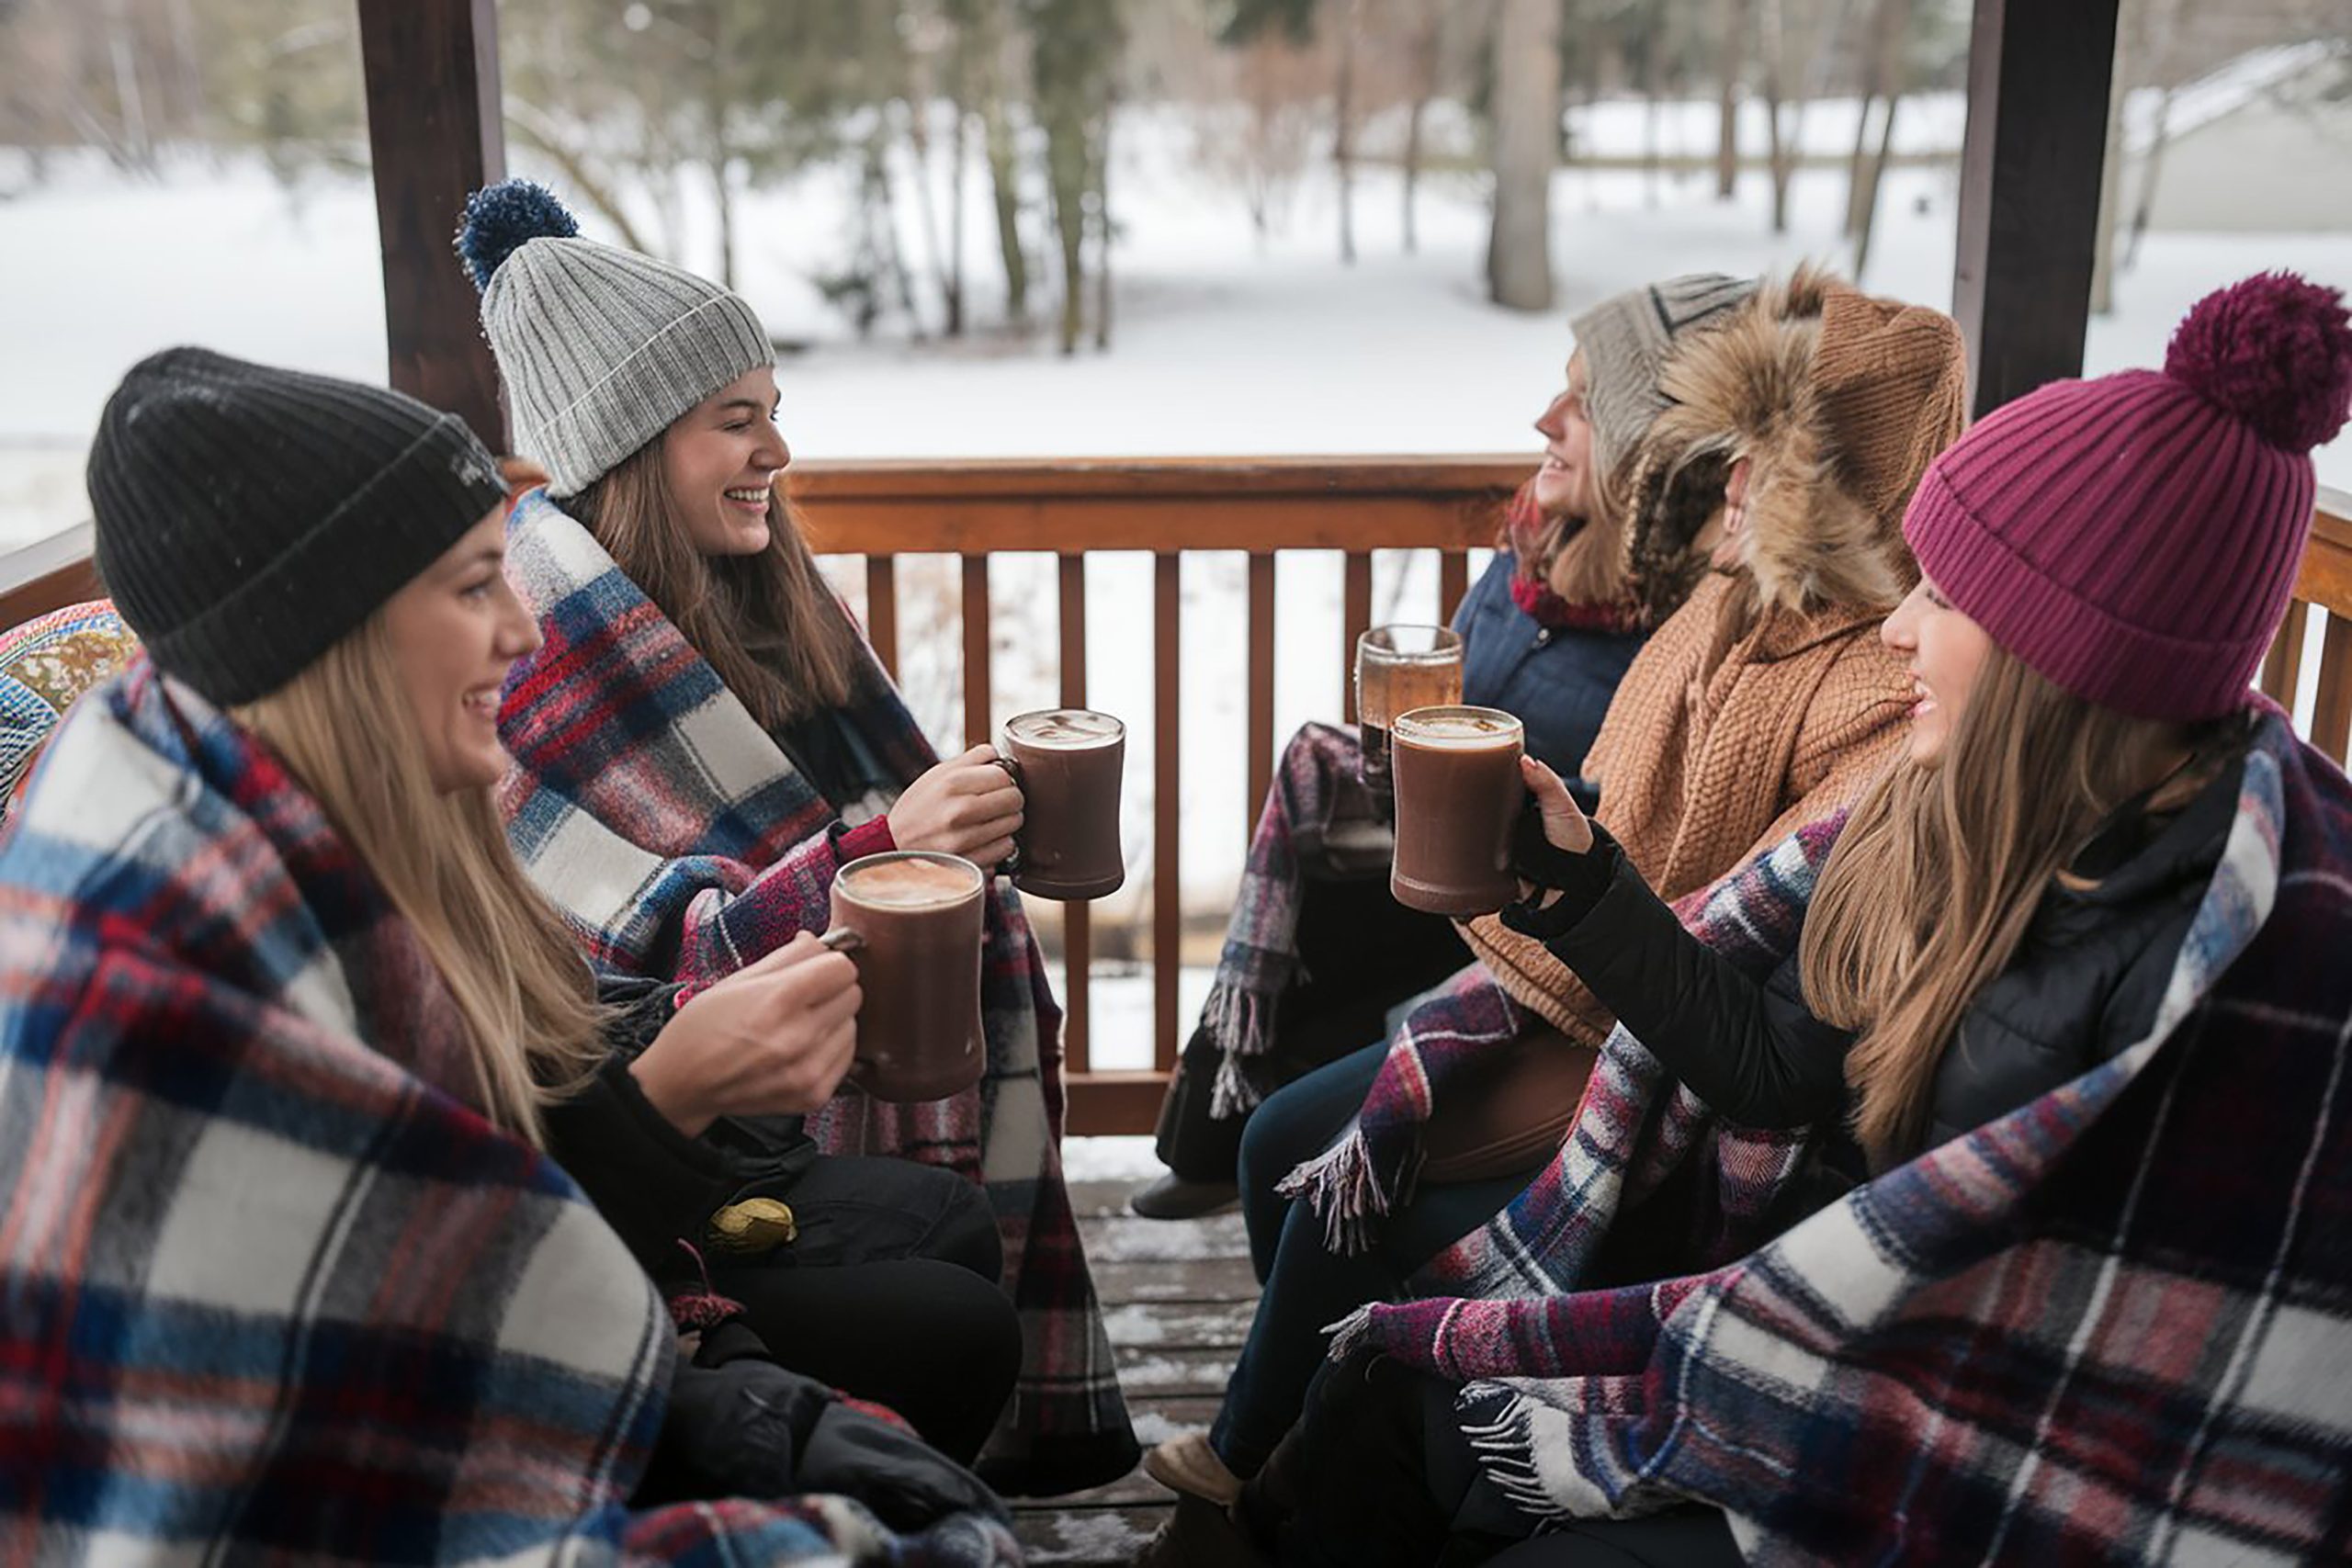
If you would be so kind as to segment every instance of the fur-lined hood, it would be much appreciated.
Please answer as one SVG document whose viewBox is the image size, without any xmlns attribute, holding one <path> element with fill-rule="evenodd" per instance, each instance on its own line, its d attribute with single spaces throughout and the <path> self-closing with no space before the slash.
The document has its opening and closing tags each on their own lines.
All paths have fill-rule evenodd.
<svg viewBox="0 0 2352 1568">
<path fill-rule="evenodd" d="M 1806 265 L 1783 281 L 1770 281 L 1722 323 L 1677 344 L 1660 378 L 1671 404 L 1656 421 L 1634 457 L 1627 551 L 1645 602 L 1654 613 L 1679 604 L 1708 565 L 1693 545 L 1723 508 L 1726 481 L 1736 460 L 1749 459 L 1744 559 L 1759 610 L 1810 614 L 1842 606 L 1879 614 L 1899 602 L 1918 574 L 1899 531 L 1903 511 L 1928 460 L 1959 434 L 1964 421 L 1964 348 L 1956 324 L 1942 312 L 1863 295 L 1825 270 Z"/>
</svg>

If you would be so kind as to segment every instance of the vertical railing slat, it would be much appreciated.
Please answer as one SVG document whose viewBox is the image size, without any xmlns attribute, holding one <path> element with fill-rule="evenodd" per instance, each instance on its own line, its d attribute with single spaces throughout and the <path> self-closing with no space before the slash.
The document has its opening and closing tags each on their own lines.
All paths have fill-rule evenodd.
<svg viewBox="0 0 2352 1568">
<path fill-rule="evenodd" d="M 898 650 L 894 557 L 871 555 L 865 558 L 866 628 L 871 645 L 885 670 L 895 682 L 898 675 Z"/>
<path fill-rule="evenodd" d="M 1181 848 L 1179 829 L 1182 796 L 1180 764 L 1181 696 L 1181 554 L 1171 551 L 1155 555 L 1155 737 L 1153 928 L 1154 1062 L 1157 1071 L 1173 1071 L 1177 1058 L 1181 962 Z"/>
<path fill-rule="evenodd" d="M 987 554 L 962 555 L 963 685 L 965 745 L 968 748 L 989 741 L 991 732 L 990 615 Z"/>
<path fill-rule="evenodd" d="M 2263 661 L 2258 681 L 2260 689 L 2274 701 L 2291 711 L 2294 705 L 2306 635 L 2309 604 L 2301 600 L 2291 601 L 2281 626 Z"/>
<path fill-rule="evenodd" d="M 1352 551 L 1346 553 L 1343 594 L 1343 637 L 1341 651 L 1342 688 L 1342 709 L 1345 721 L 1355 722 L 1357 716 L 1352 675 L 1357 640 L 1371 624 L 1372 583 L 1372 557 L 1368 551 Z"/>
<path fill-rule="evenodd" d="M 2352 743 L 2352 618 L 2330 613 L 2325 624 L 2314 708 L 2310 732 L 2311 742 L 2340 765 L 2346 763 L 2348 743 Z"/>
<path fill-rule="evenodd" d="M 1450 624 L 1453 615 L 1465 596 L 1468 589 L 1468 558 L 1466 550 L 1446 549 L 1439 552 L 1439 603 L 1436 622 L 1441 625 Z"/>
<path fill-rule="evenodd" d="M 1065 1054 L 1068 1073 L 1091 1072 L 1091 905 L 1083 900 L 1063 904 L 1065 973 Z M 1085 562 L 1082 553 L 1057 556 L 1059 703 L 1066 707 L 1085 707 L 1087 701 Z"/>
<path fill-rule="evenodd" d="M 1272 776 L 1275 740 L 1273 717 L 1276 581 L 1276 557 L 1270 552 L 1248 557 L 1248 628 L 1245 838 L 1253 832 Z"/>
</svg>

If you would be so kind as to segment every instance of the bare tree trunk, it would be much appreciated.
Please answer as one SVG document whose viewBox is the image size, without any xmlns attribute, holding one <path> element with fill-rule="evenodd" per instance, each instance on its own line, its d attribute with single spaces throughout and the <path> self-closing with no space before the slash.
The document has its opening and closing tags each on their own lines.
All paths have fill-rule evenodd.
<svg viewBox="0 0 2352 1568">
<path fill-rule="evenodd" d="M 888 131 L 886 117 L 877 115 L 867 139 L 865 153 L 865 178 L 871 219 L 876 229 L 878 260 L 887 270 L 896 299 L 910 322 L 910 335 L 920 342 L 926 334 L 911 286 L 911 275 L 899 243 L 894 185 L 888 164 Z"/>
<path fill-rule="evenodd" d="M 2176 87 L 2167 85 L 2159 101 L 2151 143 L 2145 157 L 2122 265 L 2127 267 L 2135 264 L 2141 242 L 2150 223 L 2164 156 L 2168 143 Z M 2145 38 L 2145 75 L 2152 80 L 2164 78 L 2170 67 L 2175 28 L 2179 16 L 2178 0 L 2150 0 Z"/>
<path fill-rule="evenodd" d="M 1095 321 L 1093 344 L 1098 352 L 1106 351 L 1110 344 L 1112 312 L 1112 288 L 1110 264 L 1113 228 L 1108 198 L 1108 170 L 1110 163 L 1113 101 L 1106 97 L 1100 127 L 1092 140 L 1094 144 L 1091 215 L 1095 239 Z"/>
<path fill-rule="evenodd" d="M 1737 89 L 1741 65 L 1745 57 L 1753 0 L 1724 0 L 1718 142 L 1716 163 L 1717 200 L 1730 200 L 1736 192 L 1739 156 L 1737 124 Z"/>
<path fill-rule="evenodd" d="M 1335 91 L 1335 122 L 1333 153 L 1337 179 L 1340 260 L 1351 266 L 1356 259 L 1352 219 L 1354 171 L 1353 124 L 1354 114 L 1355 37 L 1361 24 L 1361 0 L 1343 0 L 1338 19 L 1338 52 Z"/>
<path fill-rule="evenodd" d="M 2130 17 L 2119 17 L 2117 51 L 2111 74 L 2094 241 L 2094 267 L 2090 288 L 2089 310 L 2097 316 L 2111 315 L 2122 167 L 2122 110 L 2129 94 L 2131 67 L 2135 64 Z M 2136 15 L 2141 8 L 2127 2 L 2125 9 Z"/>
<path fill-rule="evenodd" d="M 1659 182 L 1661 94 L 1658 56 L 1662 50 L 1655 39 L 1645 51 L 1643 70 L 1645 104 L 1643 156 L 1645 208 L 1656 209 L 1659 203 Z"/>
<path fill-rule="evenodd" d="M 1016 324 L 1027 320 L 1028 266 L 1019 231 L 1018 172 L 1013 154 L 1013 139 L 1002 100 L 992 84 L 984 110 L 984 152 L 989 165 L 1000 254 L 1007 289 L 1007 317 Z"/>
<path fill-rule="evenodd" d="M 201 136 L 209 132 L 209 107 L 189 0 L 169 0 L 167 10 L 180 101 L 177 107 L 187 133 Z"/>
<path fill-rule="evenodd" d="M 1874 103 L 1884 98 L 1890 120 L 1894 98 L 1903 90 L 1900 77 L 1905 37 L 1908 30 L 1908 0 L 1877 0 L 1871 10 L 1866 51 L 1865 77 L 1849 168 L 1848 200 L 1843 231 L 1849 238 L 1858 240 L 1870 222 L 1869 213 L 1875 202 L 1878 170 L 1870 164 L 1870 112 Z M 1882 148 L 1887 128 L 1882 127 Z"/>
<path fill-rule="evenodd" d="M 955 117 L 950 144 L 950 232 L 947 272 L 944 283 L 947 318 L 946 333 L 951 338 L 962 335 L 965 324 L 965 290 L 964 249 L 967 206 L 964 177 L 967 163 L 967 111 L 959 96 L 953 107 Z"/>
<path fill-rule="evenodd" d="M 125 0 L 107 0 L 107 38 L 122 130 L 122 143 L 141 166 L 153 167 L 153 149 Z"/>
<path fill-rule="evenodd" d="M 1867 266 L 1874 227 L 1880 186 L 1891 152 L 1896 116 L 1902 99 L 1899 90 L 1887 96 L 1877 152 L 1869 166 L 1859 225 L 1855 237 L 1853 276 L 1858 284 L 1862 281 Z"/>
<path fill-rule="evenodd" d="M 949 337 L 958 334 L 961 314 L 954 299 L 946 255 L 941 242 L 933 190 L 933 165 L 927 112 L 931 96 L 928 72 L 918 63 L 908 103 L 910 141 L 915 162 L 915 197 L 918 219 L 925 250 L 942 293 Z"/>
<path fill-rule="evenodd" d="M 1782 50 L 1784 39 L 1784 0 L 1762 0 L 1762 34 L 1760 44 L 1763 64 L 1763 93 L 1768 119 L 1768 154 L 1771 189 L 1771 231 L 1777 235 L 1787 232 L 1789 187 L 1793 171 L 1793 151 L 1781 125 L 1782 75 Z"/>
<path fill-rule="evenodd" d="M 716 150 L 710 165 L 715 191 L 719 229 L 720 283 L 731 290 L 735 285 L 735 238 L 734 208 L 729 173 L 730 161 L 725 148 Z"/>
<path fill-rule="evenodd" d="M 1559 143 L 1560 67 L 1556 33 L 1560 17 L 1556 0 L 1501 0 L 1493 42 L 1494 208 L 1487 258 L 1490 296 L 1498 303 L 1519 310 L 1550 310 L 1555 297 L 1549 250 L 1549 190 Z"/>
<path fill-rule="evenodd" d="M 1417 253 L 1417 188 L 1422 160 L 1422 130 L 1424 115 L 1429 99 L 1417 96 L 1408 109 L 1402 164 L 1403 209 L 1403 250 L 1408 254 Z"/>
</svg>

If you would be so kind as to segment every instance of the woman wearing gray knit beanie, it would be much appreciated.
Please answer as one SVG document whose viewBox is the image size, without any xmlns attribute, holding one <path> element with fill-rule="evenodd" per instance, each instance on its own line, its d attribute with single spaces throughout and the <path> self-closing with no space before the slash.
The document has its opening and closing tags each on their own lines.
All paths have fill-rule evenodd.
<svg viewBox="0 0 2352 1568">
<path fill-rule="evenodd" d="M 457 249 L 482 294 L 482 321 L 513 409 L 516 451 L 544 468 L 550 482 L 523 498 L 509 523 L 509 572 L 547 643 L 507 683 L 499 728 L 515 765 L 501 791 L 510 840 L 601 970 L 701 987 L 827 923 L 832 875 L 857 856 L 899 849 L 945 851 L 992 869 L 1009 856 L 1023 799 L 987 746 L 939 761 L 842 605 L 827 589 L 774 482 L 791 457 L 773 423 L 778 400 L 771 342 L 748 303 L 733 292 L 650 257 L 588 240 L 551 193 L 512 179 L 470 199 Z M 794 1362 L 870 1396 L 976 1413 L 991 1434 L 983 1470 L 1004 1489 L 1052 1493 L 1125 1474 L 1136 1450 L 1058 1166 L 1059 1017 L 1016 894 L 998 884 L 989 901 L 982 996 L 987 1072 L 978 1086 L 932 1104 L 884 1105 L 850 1088 L 807 1122 L 807 1136 L 829 1155 L 906 1155 L 900 1161 L 821 1159 L 781 1193 L 799 1219 L 799 1235 L 758 1257 L 714 1258 L 713 1285 L 749 1306 L 754 1325 L 789 1326 Z M 938 1255 L 944 1247 L 1018 1303 L 1023 1364 L 1011 1401 L 973 1339 L 985 1327 L 944 1301 L 876 1291 L 854 1307 L 814 1308 L 809 1292 L 842 1284 L 841 1266 Z M 683 1134 L 731 1105 L 722 1080 L 649 1084 Z M 939 1213 L 943 1191 L 956 1200 L 954 1225 L 910 1227 L 906 1213 Z M 862 1173 L 853 1191 L 822 1179 L 854 1164 Z M 990 1246 L 965 1243 L 977 1215 Z"/>
</svg>

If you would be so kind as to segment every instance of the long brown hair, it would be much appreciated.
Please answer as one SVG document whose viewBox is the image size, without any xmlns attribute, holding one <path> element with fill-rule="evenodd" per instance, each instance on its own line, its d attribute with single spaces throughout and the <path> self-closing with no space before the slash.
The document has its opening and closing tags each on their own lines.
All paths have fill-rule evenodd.
<svg viewBox="0 0 2352 1568">
<path fill-rule="evenodd" d="M 1896 1162 L 1920 1145 L 1928 1123 L 1934 1076 L 1971 1000 L 2007 965 L 2052 878 L 2059 878 L 2104 821 L 2185 749 L 2198 756 L 2230 720 L 2195 728 L 2128 716 L 2065 692 L 1994 644 L 1936 765 L 1900 761 L 1856 806 L 1822 873 L 1806 913 L 1800 946 L 1804 998 L 1816 1016 L 1859 1033 L 1845 1067 L 1855 1095 L 1854 1133 L 1875 1168 Z M 2211 770 L 2174 776 L 2150 804 L 2176 804 L 2209 778 Z"/>
<path fill-rule="evenodd" d="M 450 991 L 470 1039 L 482 1109 L 494 1123 L 537 1145 L 544 1141 L 537 1108 L 573 1090 L 595 1069 L 603 1019 L 587 964 L 553 909 L 517 866 L 490 791 L 477 788 L 443 795 L 433 786 L 415 738 L 413 714 L 399 677 L 380 611 L 277 692 L 236 710 L 234 716 L 270 745 L 316 797 L 417 935 Z M 384 744 L 387 726 L 407 743 Z"/>
<path fill-rule="evenodd" d="M 1571 604 L 1607 604 L 1630 598 L 1632 592 L 1631 560 L 1624 524 L 1631 460 L 1611 469 L 1593 468 L 1586 516 L 1549 518 L 1539 553 L 1549 558 L 1536 564 L 1554 592 Z"/>
<path fill-rule="evenodd" d="M 680 504 L 666 483 L 657 438 L 582 491 L 571 508 L 625 572 L 667 616 L 763 727 L 770 729 L 847 701 L 856 660 L 857 634 L 823 580 L 789 510 L 773 491 L 768 508 L 769 546 L 750 556 L 709 558 L 695 548 Z"/>
</svg>

